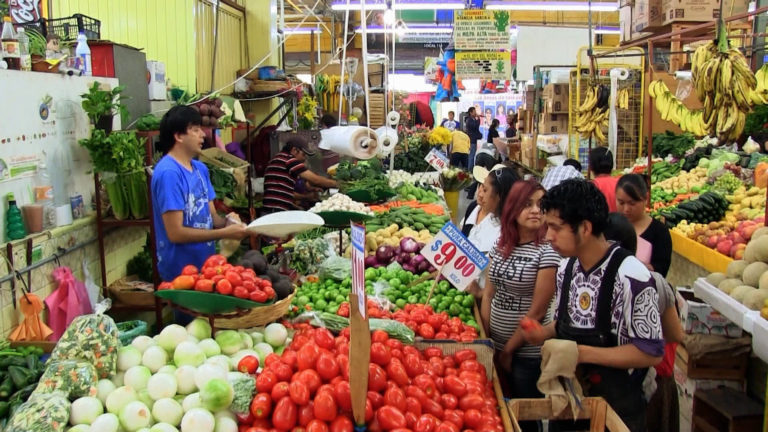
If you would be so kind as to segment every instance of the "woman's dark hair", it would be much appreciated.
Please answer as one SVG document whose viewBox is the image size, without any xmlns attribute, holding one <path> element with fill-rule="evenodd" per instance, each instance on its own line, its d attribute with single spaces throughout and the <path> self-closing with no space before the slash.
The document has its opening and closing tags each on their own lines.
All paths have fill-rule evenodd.
<svg viewBox="0 0 768 432">
<path fill-rule="evenodd" d="M 567 179 L 548 191 L 542 202 L 542 208 L 544 212 L 558 211 L 560 218 L 571 227 L 575 233 L 579 225 L 585 221 L 589 221 L 592 226 L 592 234 L 597 237 L 604 232 L 608 223 L 609 209 L 605 198 L 601 191 L 591 182 L 583 179 Z"/>
<path fill-rule="evenodd" d="M 634 255 L 637 249 L 637 235 L 633 226 L 623 214 L 617 212 L 609 213 L 608 220 L 608 224 L 604 232 L 605 239 L 617 242 L 619 246 L 629 251 Z"/>
<path fill-rule="evenodd" d="M 469 114 L 471 114 L 476 111 L 475 107 L 473 106 L 469 108 L 467 112 Z"/>
<path fill-rule="evenodd" d="M 513 169 L 505 167 L 490 171 L 488 175 L 490 177 L 491 185 L 499 197 L 499 202 L 497 207 L 494 211 L 494 213 L 497 217 L 501 216 L 505 204 L 510 191 L 515 183 L 521 179 Z"/>
<path fill-rule="evenodd" d="M 490 171 L 497 163 L 497 160 L 492 156 L 487 153 L 483 152 L 476 155 L 474 165 L 483 167 Z"/>
<path fill-rule="evenodd" d="M 491 123 L 490 128 L 492 130 L 496 130 L 500 124 L 499 120 L 495 118 L 494 118 Z"/>
<path fill-rule="evenodd" d="M 602 174 L 610 174 L 613 169 L 613 156 L 611 151 L 606 147 L 596 147 L 589 153 L 589 167 L 592 172 L 599 175 Z"/>
<path fill-rule="evenodd" d="M 501 232 L 498 243 L 499 249 L 504 257 L 508 257 L 516 247 L 520 239 L 519 227 L 516 220 L 528 204 L 532 196 L 538 191 L 543 191 L 546 193 L 545 189 L 535 180 L 516 181 L 512 186 L 507 196 L 500 221 L 501 223 Z M 538 243 L 544 239 L 546 232 L 546 224 L 542 224 L 537 235 L 536 242 Z"/>
<path fill-rule="evenodd" d="M 202 119 L 200 113 L 195 109 L 190 106 L 178 105 L 173 107 L 165 113 L 161 120 L 159 128 L 160 133 L 159 138 L 158 148 L 163 154 L 167 154 L 175 145 L 175 134 L 186 134 L 189 126 L 202 126 Z"/>
<path fill-rule="evenodd" d="M 626 174 L 621 177 L 617 183 L 616 190 L 620 189 L 634 201 L 646 201 L 648 194 L 648 188 L 644 177 L 638 174 Z"/>
</svg>

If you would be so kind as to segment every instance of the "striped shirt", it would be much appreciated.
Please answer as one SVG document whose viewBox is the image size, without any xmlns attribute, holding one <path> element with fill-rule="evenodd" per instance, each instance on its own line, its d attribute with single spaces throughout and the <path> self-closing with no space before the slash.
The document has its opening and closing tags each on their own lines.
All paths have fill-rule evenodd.
<svg viewBox="0 0 768 432">
<path fill-rule="evenodd" d="M 491 302 L 490 323 L 490 336 L 494 343 L 497 350 L 502 350 L 507 342 L 513 335 L 517 328 L 520 321 L 528 312 L 532 305 L 533 295 L 539 270 L 550 268 L 558 268 L 561 258 L 551 247 L 548 243 L 537 244 L 530 242 L 516 247 L 506 259 L 496 247 L 491 253 L 490 279 L 495 288 L 495 294 Z M 539 346 L 523 345 L 514 354 L 518 356 L 528 358 L 537 358 L 541 356 Z"/>
<path fill-rule="evenodd" d="M 279 211 L 284 210 L 296 210 L 297 206 L 294 203 L 295 184 L 300 175 L 307 170 L 303 162 L 296 159 L 288 153 L 280 152 L 269 163 L 266 169 L 264 181 L 264 197 L 263 204 L 266 209 Z"/>
</svg>

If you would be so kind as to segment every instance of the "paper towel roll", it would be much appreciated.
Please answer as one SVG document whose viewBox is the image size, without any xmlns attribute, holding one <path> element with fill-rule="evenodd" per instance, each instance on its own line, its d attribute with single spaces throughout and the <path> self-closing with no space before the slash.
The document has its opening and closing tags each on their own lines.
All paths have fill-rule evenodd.
<svg viewBox="0 0 768 432">
<path fill-rule="evenodd" d="M 398 135 L 395 129 L 383 126 L 375 130 L 378 137 L 379 149 L 379 155 L 388 155 L 392 151 L 393 151 L 398 141 Z"/>
<path fill-rule="evenodd" d="M 56 225 L 59 226 L 71 225 L 73 221 L 71 205 L 67 204 L 65 205 L 59 206 L 55 208 L 56 220 Z"/>
<path fill-rule="evenodd" d="M 369 159 L 376 156 L 379 150 L 378 136 L 375 131 L 369 128 L 360 126 L 339 126 L 321 130 L 321 140 L 319 147 L 323 149 L 333 151 L 343 156 L 353 157 L 359 159 Z"/>
<path fill-rule="evenodd" d="M 391 128 L 396 128 L 400 121 L 400 114 L 396 111 L 390 111 L 387 116 L 387 125 Z"/>
</svg>

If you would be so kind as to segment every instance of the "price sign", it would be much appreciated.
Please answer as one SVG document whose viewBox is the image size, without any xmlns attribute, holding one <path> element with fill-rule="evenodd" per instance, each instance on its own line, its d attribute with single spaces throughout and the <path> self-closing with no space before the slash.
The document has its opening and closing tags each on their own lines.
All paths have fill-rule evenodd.
<svg viewBox="0 0 768 432">
<path fill-rule="evenodd" d="M 423 248 L 420 252 L 433 266 L 441 270 L 441 274 L 451 282 L 455 287 L 461 291 L 465 290 L 470 283 L 478 277 L 488 264 L 488 258 L 471 243 L 453 223 L 447 222 L 435 236 L 432 241 Z"/>
<path fill-rule="evenodd" d="M 425 157 L 425 161 L 439 172 L 448 167 L 449 163 L 449 159 L 445 154 L 438 150 L 433 148 Z"/>
<path fill-rule="evenodd" d="M 352 293 L 357 295 L 359 311 L 364 319 L 366 315 L 365 276 L 364 260 L 365 256 L 365 226 L 354 224 L 351 225 L 351 234 L 352 250 L 351 254 L 352 282 Z"/>
</svg>

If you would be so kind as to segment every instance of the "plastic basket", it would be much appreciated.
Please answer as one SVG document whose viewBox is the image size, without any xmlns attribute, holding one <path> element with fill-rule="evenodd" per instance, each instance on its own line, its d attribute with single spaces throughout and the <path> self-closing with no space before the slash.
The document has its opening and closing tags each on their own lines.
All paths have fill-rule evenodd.
<svg viewBox="0 0 768 432">
<path fill-rule="evenodd" d="M 146 335 L 148 326 L 146 322 L 139 320 L 135 320 L 131 321 L 121 322 L 117 324 L 119 332 L 118 337 L 122 345 L 125 346 L 131 343 L 133 339 L 141 335 Z"/>
<path fill-rule="evenodd" d="M 81 14 L 75 14 L 69 17 L 48 19 L 45 26 L 46 36 L 53 34 L 58 35 L 62 40 L 71 41 L 75 41 L 79 33 L 83 32 L 88 40 L 96 40 L 100 39 L 100 28 L 101 24 L 100 20 Z"/>
</svg>

